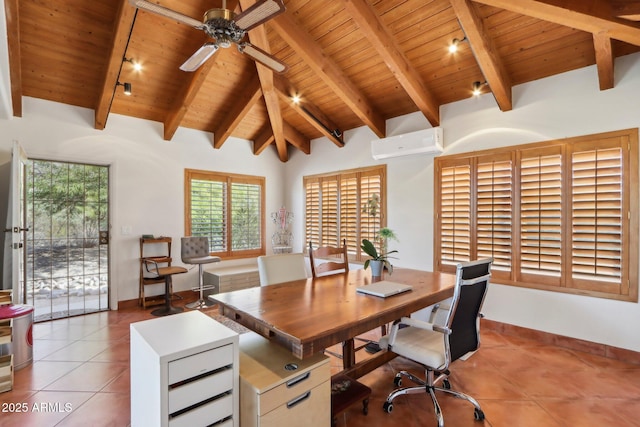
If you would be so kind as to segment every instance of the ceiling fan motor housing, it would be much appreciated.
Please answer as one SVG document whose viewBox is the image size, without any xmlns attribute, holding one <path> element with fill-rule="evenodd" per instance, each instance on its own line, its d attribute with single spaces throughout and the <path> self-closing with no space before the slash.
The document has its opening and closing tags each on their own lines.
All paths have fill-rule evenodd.
<svg viewBox="0 0 640 427">
<path fill-rule="evenodd" d="M 232 10 L 224 9 L 209 9 L 204 15 L 204 30 L 207 35 L 215 40 L 220 47 L 228 48 L 233 43 L 238 43 L 245 37 L 245 31 L 237 26 L 233 20 L 235 15 Z"/>
</svg>

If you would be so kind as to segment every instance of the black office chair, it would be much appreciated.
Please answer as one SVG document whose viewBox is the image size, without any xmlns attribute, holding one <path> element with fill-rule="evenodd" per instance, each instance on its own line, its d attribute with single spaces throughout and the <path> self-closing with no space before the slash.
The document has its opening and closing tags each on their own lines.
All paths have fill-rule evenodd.
<svg viewBox="0 0 640 427">
<path fill-rule="evenodd" d="M 464 263 L 457 265 L 456 282 L 453 297 L 442 322 L 437 322 L 440 316 L 436 316 L 436 323 L 428 323 L 417 319 L 403 318 L 392 326 L 390 333 L 380 340 L 381 347 L 421 364 L 425 367 L 426 381 L 406 371 L 398 372 L 393 383 L 398 387 L 402 387 L 402 378 L 406 377 L 420 386 L 414 387 L 398 388 L 389 394 L 382 408 L 389 413 L 393 411 L 393 400 L 400 395 L 428 392 L 433 402 L 439 427 L 444 427 L 444 420 L 435 392 L 443 392 L 468 401 L 474 405 L 474 418 L 479 421 L 484 419 L 484 414 L 477 401 L 469 395 L 452 390 L 448 377 L 450 364 L 465 355 L 478 349 L 480 343 L 479 334 L 480 312 L 489 284 L 492 259 L 485 259 Z M 441 380 L 442 387 L 435 386 Z"/>
</svg>

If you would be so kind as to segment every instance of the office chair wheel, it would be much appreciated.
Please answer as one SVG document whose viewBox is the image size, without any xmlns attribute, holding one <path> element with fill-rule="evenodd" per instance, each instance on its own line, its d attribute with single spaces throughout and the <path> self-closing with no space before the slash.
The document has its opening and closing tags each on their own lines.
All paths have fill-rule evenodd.
<svg viewBox="0 0 640 427">
<path fill-rule="evenodd" d="M 397 387 L 401 387 L 402 385 L 402 378 L 400 376 L 396 376 L 394 379 L 394 385 Z"/>
<path fill-rule="evenodd" d="M 485 415 L 483 411 L 477 408 L 475 408 L 474 411 L 474 419 L 477 421 L 481 421 L 485 419 Z"/>
<path fill-rule="evenodd" d="M 442 382 L 442 384 L 443 388 L 449 390 L 451 389 L 451 385 L 449 380 L 448 379 L 444 379 Z"/>
<path fill-rule="evenodd" d="M 391 413 L 393 410 L 393 403 L 391 402 L 385 401 L 383 405 L 383 408 L 384 412 L 389 413 Z"/>
</svg>

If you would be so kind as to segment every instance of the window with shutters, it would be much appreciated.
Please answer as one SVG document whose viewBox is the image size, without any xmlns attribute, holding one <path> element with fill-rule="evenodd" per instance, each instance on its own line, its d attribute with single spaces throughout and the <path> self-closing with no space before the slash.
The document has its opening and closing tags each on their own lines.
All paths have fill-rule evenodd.
<svg viewBox="0 0 640 427">
<path fill-rule="evenodd" d="M 491 256 L 494 260 L 492 272 L 494 281 L 498 283 L 623 300 L 638 301 L 638 129 L 622 131 L 441 157 L 435 159 L 435 190 L 436 216 L 434 248 L 436 270 L 453 272 L 456 263 Z"/>
<path fill-rule="evenodd" d="M 264 223 L 265 219 L 264 206 L 264 198 L 265 178 L 259 177 L 185 169 L 185 236 L 205 236 L 209 238 L 210 253 L 227 259 L 258 256 L 265 254 Z"/>
<path fill-rule="evenodd" d="M 313 246 L 340 246 L 344 238 L 347 245 L 350 258 L 355 261 L 363 261 L 360 246 L 362 239 L 374 240 L 380 228 L 386 226 L 386 165 L 304 177 L 305 197 L 305 222 L 306 242 L 312 242 Z"/>
</svg>

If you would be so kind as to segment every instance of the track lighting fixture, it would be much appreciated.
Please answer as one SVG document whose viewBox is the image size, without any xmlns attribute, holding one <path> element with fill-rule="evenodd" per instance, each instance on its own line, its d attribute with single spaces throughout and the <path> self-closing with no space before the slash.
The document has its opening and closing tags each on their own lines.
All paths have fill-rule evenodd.
<svg viewBox="0 0 640 427">
<path fill-rule="evenodd" d="M 124 57 L 123 60 L 123 62 L 127 62 L 131 63 L 134 68 L 135 71 L 140 71 L 142 68 L 141 64 L 133 59 L 134 58 L 128 58 Z"/>
<path fill-rule="evenodd" d="M 131 83 L 127 82 L 123 83 L 117 82 L 116 86 L 123 86 L 124 88 L 124 94 L 128 96 L 132 94 L 132 87 Z"/>
<path fill-rule="evenodd" d="M 482 94 L 482 86 L 487 85 L 487 84 L 486 80 L 485 82 L 475 81 L 472 86 L 472 92 L 473 96 L 478 96 Z"/>
<path fill-rule="evenodd" d="M 454 38 L 448 49 L 450 53 L 454 53 L 457 52 L 459 44 L 463 42 L 467 41 L 467 40 L 466 36 L 461 39 L 455 38 Z"/>
</svg>

